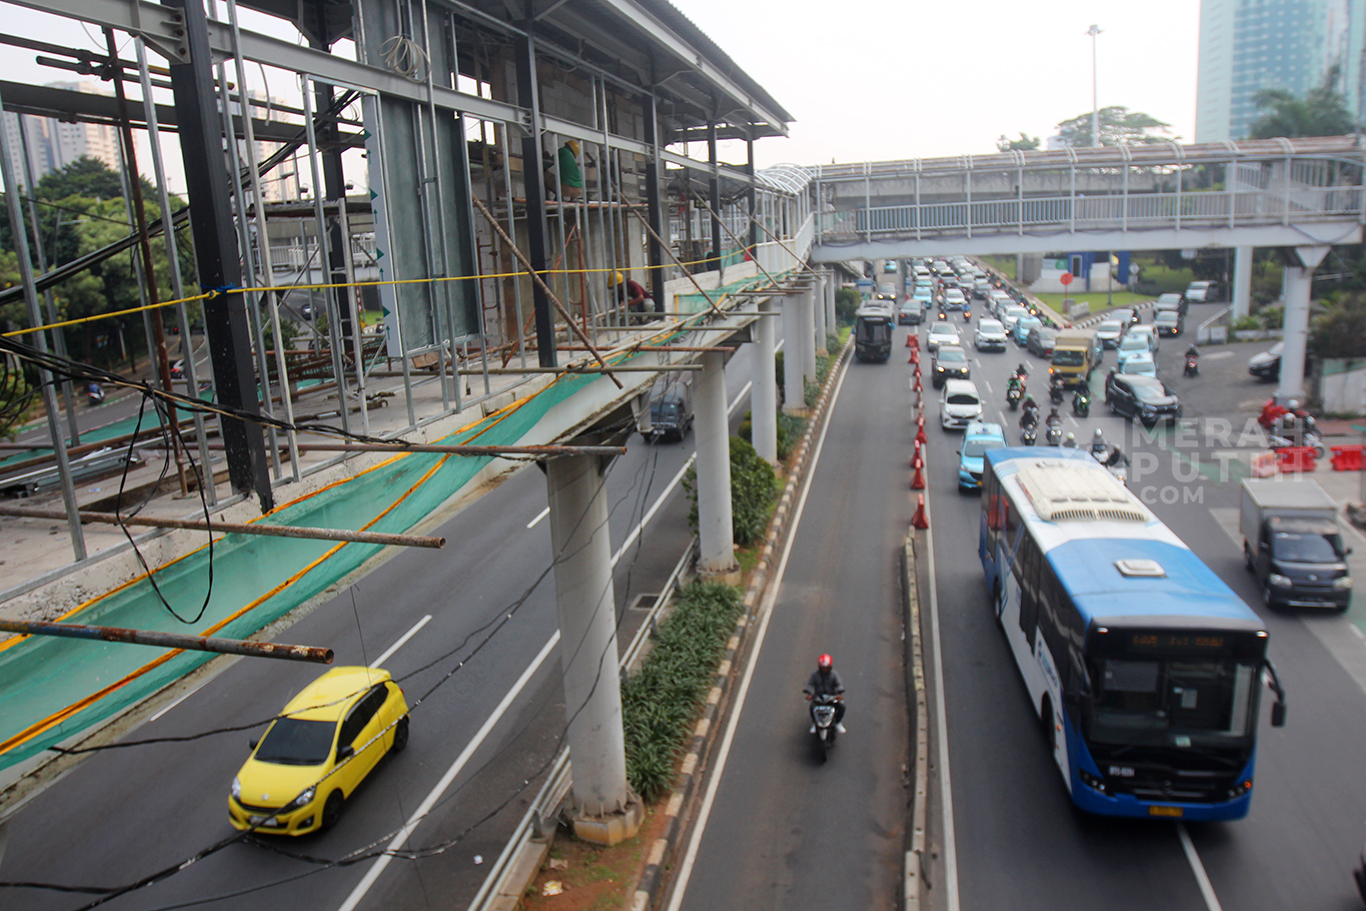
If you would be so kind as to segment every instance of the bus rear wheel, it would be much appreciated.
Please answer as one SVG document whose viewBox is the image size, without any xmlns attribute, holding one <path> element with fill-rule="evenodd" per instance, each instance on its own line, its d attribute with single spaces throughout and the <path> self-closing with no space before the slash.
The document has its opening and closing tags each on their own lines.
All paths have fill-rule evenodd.
<svg viewBox="0 0 1366 911">
<path fill-rule="evenodd" d="M 1042 724 L 1045 741 L 1051 753 L 1056 751 L 1057 744 L 1056 735 L 1056 730 L 1053 717 L 1053 710 L 1050 697 L 1045 696 L 1042 703 L 1040 719 Z"/>
</svg>

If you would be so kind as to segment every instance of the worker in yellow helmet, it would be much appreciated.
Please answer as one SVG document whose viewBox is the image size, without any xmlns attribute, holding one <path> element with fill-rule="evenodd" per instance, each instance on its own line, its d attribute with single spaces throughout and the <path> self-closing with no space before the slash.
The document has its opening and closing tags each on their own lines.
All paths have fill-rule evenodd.
<svg viewBox="0 0 1366 911">
<path fill-rule="evenodd" d="M 617 300 L 619 304 L 625 304 L 629 313 L 634 314 L 652 313 L 655 309 L 654 302 L 648 295 L 644 287 L 637 282 L 624 276 L 620 271 L 613 273 L 612 281 L 616 289 Z M 644 317 L 632 317 L 632 322 L 643 322 Z"/>
</svg>

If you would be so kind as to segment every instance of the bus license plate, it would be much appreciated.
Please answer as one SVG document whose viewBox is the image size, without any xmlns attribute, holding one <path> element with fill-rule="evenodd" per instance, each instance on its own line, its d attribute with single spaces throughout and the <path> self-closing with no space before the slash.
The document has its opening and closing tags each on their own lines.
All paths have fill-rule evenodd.
<svg viewBox="0 0 1366 911">
<path fill-rule="evenodd" d="M 1156 806 L 1149 806 L 1149 816 L 1172 817 L 1183 817 L 1183 807 Z"/>
</svg>

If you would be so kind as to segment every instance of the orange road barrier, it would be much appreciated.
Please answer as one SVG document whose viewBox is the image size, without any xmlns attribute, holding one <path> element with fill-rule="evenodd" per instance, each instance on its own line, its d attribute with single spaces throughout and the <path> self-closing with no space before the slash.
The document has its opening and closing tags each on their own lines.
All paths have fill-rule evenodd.
<svg viewBox="0 0 1366 911">
<path fill-rule="evenodd" d="M 1278 462 L 1278 467 L 1281 472 L 1313 472 L 1316 468 L 1315 451 L 1313 447 L 1287 447 L 1276 450 Z"/>
<path fill-rule="evenodd" d="M 925 482 L 923 476 L 923 461 L 918 455 L 914 460 L 913 465 L 915 472 L 911 485 L 911 489 L 916 490 L 925 490 Z"/>
<path fill-rule="evenodd" d="M 1347 445 L 1330 447 L 1332 452 L 1331 461 L 1332 468 L 1336 471 L 1363 471 L 1363 455 L 1366 451 L 1366 446 L 1360 445 Z"/>
<path fill-rule="evenodd" d="M 923 530 L 928 529 L 929 525 L 925 507 L 925 496 L 923 493 L 918 495 L 917 509 L 912 519 L 912 525 L 917 529 Z"/>
</svg>

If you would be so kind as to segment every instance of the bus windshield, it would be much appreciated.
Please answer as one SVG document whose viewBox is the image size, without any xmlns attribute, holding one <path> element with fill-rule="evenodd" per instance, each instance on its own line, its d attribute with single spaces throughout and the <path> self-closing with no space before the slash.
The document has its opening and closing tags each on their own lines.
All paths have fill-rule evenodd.
<svg viewBox="0 0 1366 911">
<path fill-rule="evenodd" d="M 1165 660 L 1106 657 L 1092 659 L 1089 667 L 1093 688 L 1086 733 L 1087 741 L 1111 744 L 1142 744 L 1187 747 L 1195 743 L 1205 745 L 1228 744 L 1230 740 L 1253 736 L 1255 729 L 1254 695 L 1258 669 L 1254 665 L 1235 661 L 1184 658 Z"/>
<path fill-rule="evenodd" d="M 876 318 L 865 318 L 861 317 L 858 321 L 858 340 L 870 344 L 876 344 L 890 341 L 892 331 L 892 327 L 889 319 L 880 317 Z"/>
</svg>

